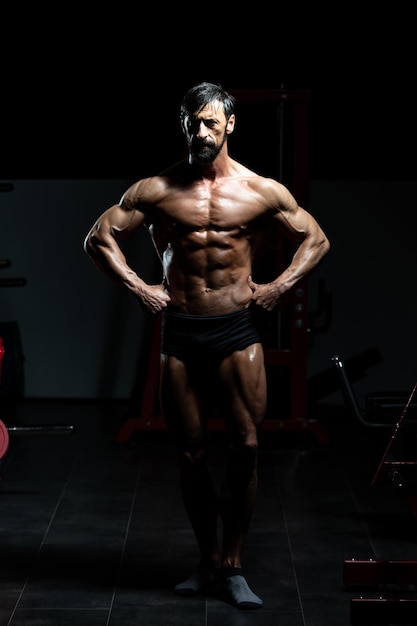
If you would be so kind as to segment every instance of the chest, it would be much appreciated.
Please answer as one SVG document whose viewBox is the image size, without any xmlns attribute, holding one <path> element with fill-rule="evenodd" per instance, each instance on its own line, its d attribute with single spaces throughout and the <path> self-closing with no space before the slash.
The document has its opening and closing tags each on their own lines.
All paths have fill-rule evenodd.
<svg viewBox="0 0 417 626">
<path fill-rule="evenodd" d="M 204 184 L 195 184 L 186 189 L 175 189 L 165 197 L 158 207 L 157 215 L 167 228 L 177 228 L 196 231 L 203 230 L 230 230 L 236 228 L 246 227 L 264 213 L 265 207 L 259 195 L 251 190 L 247 185 L 227 182 L 227 184 L 208 185 Z"/>
</svg>

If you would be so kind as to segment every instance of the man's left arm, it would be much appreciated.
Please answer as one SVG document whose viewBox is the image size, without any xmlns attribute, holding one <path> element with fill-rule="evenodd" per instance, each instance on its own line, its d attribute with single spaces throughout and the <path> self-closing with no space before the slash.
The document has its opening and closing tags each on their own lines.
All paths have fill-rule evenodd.
<svg viewBox="0 0 417 626">
<path fill-rule="evenodd" d="M 298 205 L 290 193 L 285 190 L 282 206 L 276 213 L 274 219 L 278 224 L 280 231 L 297 247 L 290 263 L 272 282 L 265 284 L 258 284 L 253 282 L 250 276 L 249 283 L 253 293 L 252 298 L 256 304 L 269 311 L 273 310 L 277 305 L 282 295 L 290 289 L 301 279 L 307 276 L 314 270 L 330 249 L 330 242 L 319 224 L 311 214 Z"/>
</svg>

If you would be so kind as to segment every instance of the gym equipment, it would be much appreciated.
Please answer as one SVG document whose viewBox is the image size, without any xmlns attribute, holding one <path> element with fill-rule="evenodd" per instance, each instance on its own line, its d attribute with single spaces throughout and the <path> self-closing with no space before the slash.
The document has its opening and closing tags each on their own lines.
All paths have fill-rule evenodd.
<svg viewBox="0 0 417 626">
<path fill-rule="evenodd" d="M 10 441 L 10 435 L 56 434 L 70 434 L 74 432 L 74 426 L 70 425 L 44 425 L 40 424 L 36 425 L 18 426 L 19 425 L 10 426 L 6 426 L 4 422 L 0 418 L 0 463 L 5 456 L 8 450 Z M 26 278 L 0 278 L 0 287 L 18 287 L 26 285 Z M 3 360 L 5 355 L 5 349 L 3 339 L 0 335 L 0 381 L 2 377 Z M 11 265 L 11 261 L 7 259 L 0 259 L 0 269 L 9 268 Z M 9 191 L 12 189 L 6 189 Z"/>
<path fill-rule="evenodd" d="M 12 277 L 6 278 L 0 278 L 0 287 L 18 287 L 26 285 L 26 279 L 21 277 L 16 278 Z M 0 259 L 0 269 L 5 269 L 11 267 L 11 261 L 8 259 Z"/>
<path fill-rule="evenodd" d="M 343 581 L 345 585 L 368 588 L 383 585 L 395 585 L 395 589 L 405 584 L 404 592 L 396 591 L 394 595 L 357 596 L 350 599 L 350 625 L 376 624 L 417 624 L 417 598 L 403 593 L 410 590 L 410 585 L 417 585 L 417 560 L 394 560 L 369 558 L 371 559 L 348 559 L 343 562 Z M 402 492 L 413 514 L 417 517 L 417 483 L 415 479 L 417 462 L 417 433 L 415 420 L 406 419 L 417 391 L 417 381 L 414 385 L 405 403 L 399 419 L 394 425 L 381 422 L 370 422 L 362 415 L 340 358 L 337 355 L 331 358 L 338 371 L 345 401 L 355 418 L 364 426 L 381 428 L 394 427 L 390 438 L 371 482 L 371 487 L 386 476 L 393 486 Z M 385 394 L 389 399 L 391 394 Z"/>
<path fill-rule="evenodd" d="M 417 598 L 376 597 L 372 598 L 355 597 L 351 599 L 350 610 L 350 624 L 359 626 L 370 625 L 375 626 L 379 625 L 384 626 L 404 624 L 409 626 L 413 624 L 417 624 Z"/>
<path fill-rule="evenodd" d="M 331 360 L 336 370 L 343 397 L 346 405 L 355 421 L 367 427 L 386 428 L 392 427 L 395 424 L 388 422 L 378 422 L 367 419 L 367 415 L 366 412 L 361 410 L 347 373 L 346 367 L 339 355 L 333 355 Z"/>
<path fill-rule="evenodd" d="M 400 477 L 401 468 L 413 467 L 417 466 L 416 451 L 415 447 L 416 439 L 415 425 L 413 432 L 409 433 L 412 437 L 405 437 L 401 447 L 403 453 L 407 456 L 407 446 L 403 444 L 412 441 L 411 450 L 411 459 L 405 458 L 401 460 L 396 460 L 392 454 L 394 442 L 398 437 L 402 429 L 406 427 L 404 419 L 413 399 L 417 389 L 417 382 L 416 382 L 406 403 L 399 420 L 396 424 L 393 432 L 371 483 L 372 486 L 380 479 L 383 469 L 389 468 L 392 480 L 395 486 L 402 488 L 407 481 Z"/>
<path fill-rule="evenodd" d="M 331 359 L 337 371 L 344 400 L 354 419 L 366 428 L 393 429 L 390 439 L 372 481 L 371 486 L 381 479 L 384 473 L 395 488 L 402 490 L 407 499 L 409 505 L 417 518 L 417 483 L 414 477 L 417 464 L 417 424 L 416 417 L 417 402 L 413 401 L 416 395 L 417 381 L 411 392 L 404 402 L 400 417 L 396 422 L 384 421 L 380 422 L 367 419 L 367 414 L 361 411 L 356 397 L 347 375 L 345 366 L 339 355 L 334 355 Z M 368 394 L 368 406 L 389 404 L 398 405 L 403 394 L 390 393 Z M 410 418 L 410 409 L 414 410 L 413 417 Z M 392 410 L 385 410 L 390 415 Z M 399 461 L 398 456 L 402 457 Z"/>
<path fill-rule="evenodd" d="M 39 425 L 17 426 L 9 426 L 8 428 L 0 418 L 0 461 L 4 458 L 8 450 L 10 439 L 9 435 L 58 434 L 70 434 L 74 432 L 74 426 L 70 425 Z M 0 378 L 1 376 L 1 371 L 2 363 L 5 352 L 2 338 L 0 336 Z"/>
<path fill-rule="evenodd" d="M 0 462 L 5 455 L 8 449 L 9 445 L 9 436 L 8 431 L 4 423 L 0 419 Z M 1 375 L 1 367 L 4 355 L 4 350 L 3 341 L 0 336 L 0 377 Z"/>
</svg>

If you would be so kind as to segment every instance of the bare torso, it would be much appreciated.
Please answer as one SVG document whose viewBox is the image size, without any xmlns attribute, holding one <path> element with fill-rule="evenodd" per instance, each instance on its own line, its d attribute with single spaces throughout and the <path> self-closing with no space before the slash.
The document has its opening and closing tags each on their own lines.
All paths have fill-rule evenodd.
<svg viewBox="0 0 417 626">
<path fill-rule="evenodd" d="M 261 230 L 260 223 L 267 210 L 266 201 L 256 188 L 260 178 L 242 166 L 236 165 L 239 175 L 217 178 L 213 181 L 203 179 L 185 180 L 180 177 L 158 177 L 156 195 L 152 193 L 151 210 L 145 212 L 147 224 L 163 266 L 164 281 L 171 300 L 170 306 L 181 312 L 199 315 L 215 315 L 234 311 L 248 306 L 253 295 L 248 282 Z"/>
</svg>

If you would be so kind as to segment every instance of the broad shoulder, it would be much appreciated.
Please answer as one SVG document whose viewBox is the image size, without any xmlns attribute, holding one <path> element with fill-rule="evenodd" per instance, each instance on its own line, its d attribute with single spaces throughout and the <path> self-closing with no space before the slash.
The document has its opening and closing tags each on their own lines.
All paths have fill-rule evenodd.
<svg viewBox="0 0 417 626">
<path fill-rule="evenodd" d="M 261 195 L 269 206 L 277 208 L 287 207 L 288 206 L 296 203 L 295 199 L 287 187 L 278 181 L 272 178 L 260 176 L 256 176 L 248 178 L 248 183 L 252 190 Z"/>
<path fill-rule="evenodd" d="M 183 179 L 186 175 L 187 168 L 185 162 L 179 162 L 163 172 L 159 174 L 140 179 L 131 185 L 127 190 L 122 197 L 120 204 L 127 207 L 134 208 L 139 208 L 146 205 L 153 205 L 159 201 L 171 190 L 174 183 Z"/>
<path fill-rule="evenodd" d="M 122 207 L 129 210 L 134 209 L 145 211 L 159 204 L 168 198 L 189 196 L 191 198 L 195 184 L 200 184 L 201 178 L 196 175 L 196 170 L 184 160 L 177 163 L 157 175 L 141 179 L 134 183 L 124 194 L 120 203 Z M 262 176 L 236 161 L 229 159 L 227 166 L 216 182 L 217 189 L 226 196 L 230 194 L 242 197 L 245 193 L 250 195 L 254 198 L 262 199 L 263 206 L 276 211 L 289 209 L 296 206 L 296 201 L 290 192 L 283 184 L 272 178 Z"/>
<path fill-rule="evenodd" d="M 285 204 L 293 199 L 292 195 L 286 186 L 275 179 L 258 174 L 240 163 L 235 161 L 233 175 L 239 180 L 245 181 L 246 184 L 251 190 L 260 195 L 272 205 L 284 203 Z"/>
</svg>

